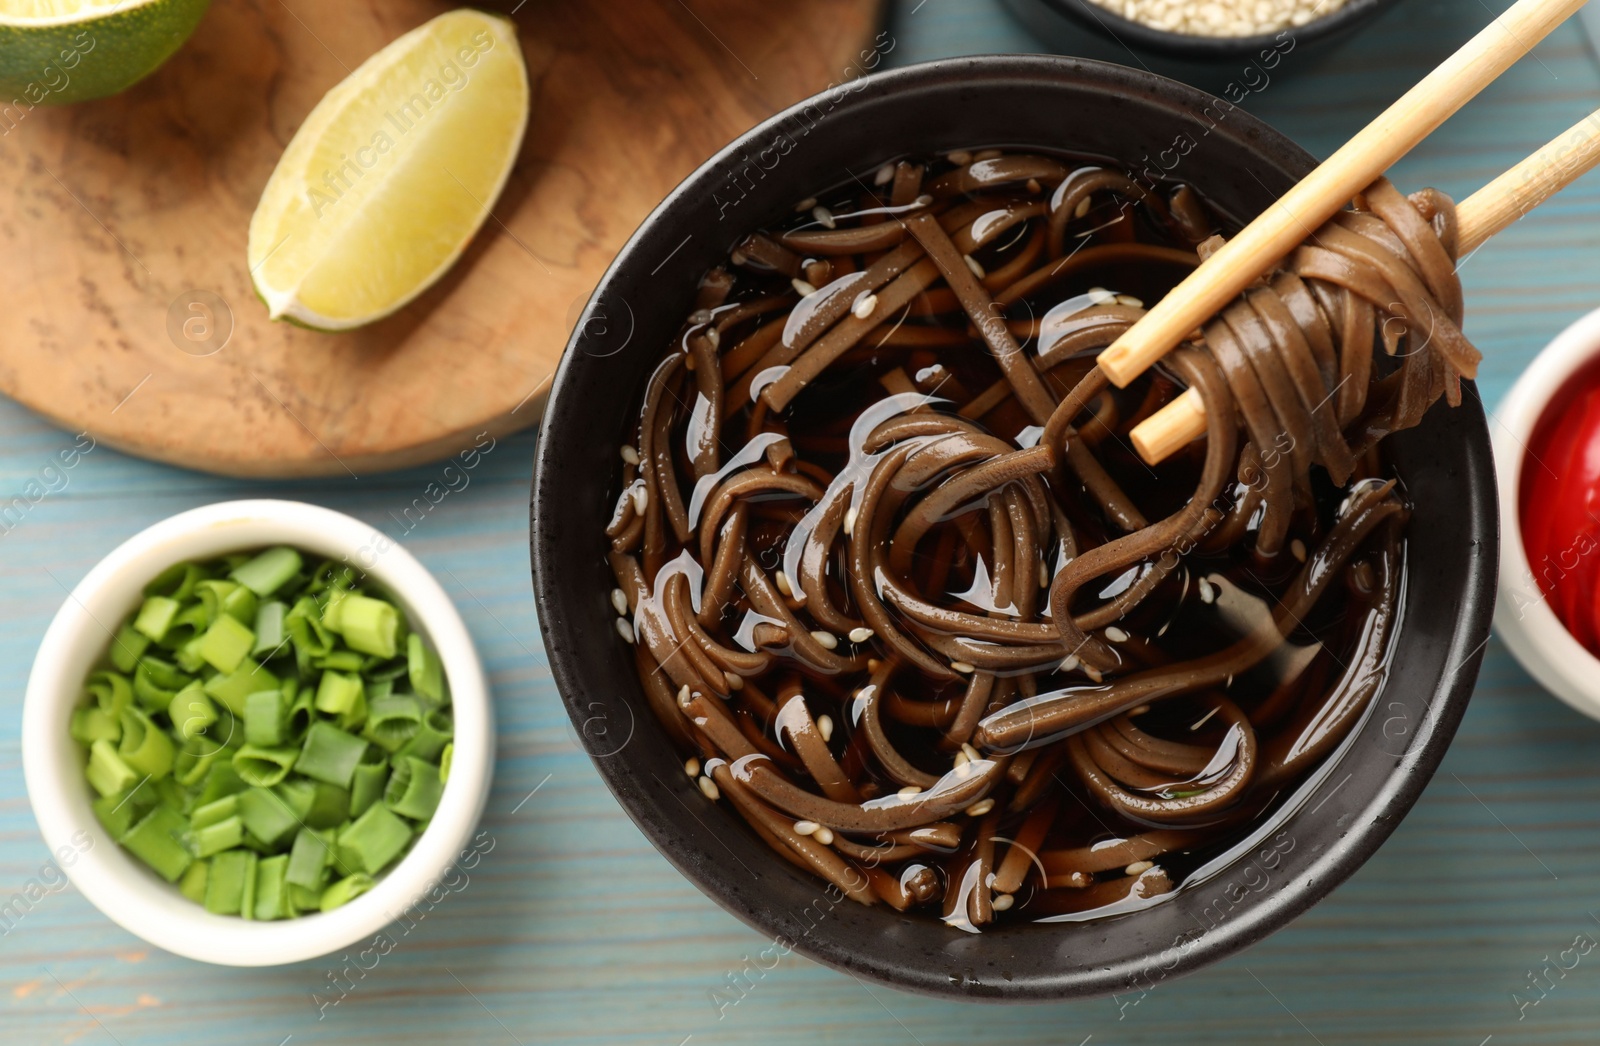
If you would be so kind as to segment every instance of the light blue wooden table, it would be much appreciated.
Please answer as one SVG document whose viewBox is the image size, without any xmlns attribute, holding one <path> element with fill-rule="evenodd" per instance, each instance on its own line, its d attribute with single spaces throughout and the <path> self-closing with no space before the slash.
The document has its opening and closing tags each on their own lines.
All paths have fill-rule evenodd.
<svg viewBox="0 0 1600 1046">
<path fill-rule="evenodd" d="M 1300 1042 L 1561 1043 L 1600 1040 L 1600 949 L 1535 990 L 1529 980 L 1581 936 L 1600 942 L 1600 727 L 1550 698 L 1492 641 L 1474 701 L 1441 772 L 1391 840 L 1352 880 L 1286 930 L 1241 956 L 1138 997 L 1005 1009 L 935 1002 L 863 984 L 794 956 L 757 979 L 738 1004 L 720 1011 L 709 995 L 765 943 L 680 878 L 623 815 L 576 744 L 547 673 L 528 581 L 526 497 L 534 436 L 503 439 L 461 491 L 404 538 L 456 599 L 488 664 L 500 722 L 499 765 L 484 824 L 496 844 L 458 893 L 450 895 L 360 980 L 329 988 L 328 961 L 253 972 L 205 966 L 152 950 L 105 919 L 70 887 L 51 893 L 0 939 L 0 1043 L 265 1044 L 330 1042 L 855 1044 Z M 163 516 L 210 501 L 260 494 L 305 499 L 352 513 L 397 536 L 394 517 L 437 474 L 435 469 L 333 482 L 250 484 L 179 471 L 96 449 L 0 543 L 0 903 L 38 876 L 47 858 L 24 794 L 18 738 L 23 681 L 40 637 L 65 592 L 112 546 Z M 1465 266 L 1471 336 L 1485 352 L 1482 392 L 1491 405 L 1549 337 L 1600 301 L 1600 179 L 1589 177 L 1504 234 Z M 1506 0 L 1410 0 L 1336 52 L 1281 71 L 1246 106 L 1323 156 L 1418 78 L 1435 58 L 1490 20 Z M 1460 198 L 1600 103 L 1600 69 L 1576 25 L 1566 25 L 1398 167 L 1403 186 L 1434 184 Z M 1043 48 L 990 0 L 899 0 L 890 23 L 898 63 L 952 54 Z M 0 401 L 0 499 L 20 493 L 71 437 L 7 401 Z"/>
</svg>

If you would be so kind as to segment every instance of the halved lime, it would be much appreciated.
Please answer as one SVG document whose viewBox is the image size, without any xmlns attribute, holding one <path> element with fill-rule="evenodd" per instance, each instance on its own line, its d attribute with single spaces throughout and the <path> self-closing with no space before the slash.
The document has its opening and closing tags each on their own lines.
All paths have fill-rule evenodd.
<svg viewBox="0 0 1600 1046">
<path fill-rule="evenodd" d="M 210 0 L 0 0 L 0 107 L 0 126 L 7 130 L 35 105 L 71 103 L 121 92 L 156 69 L 189 37 L 207 8 Z"/>
<path fill-rule="evenodd" d="M 351 329 L 393 313 L 430 286 L 454 263 L 488 215 L 510 172 L 526 128 L 529 100 L 527 75 L 514 25 L 505 18 L 465 9 L 443 14 L 394 41 L 366 61 L 319 102 L 292 139 L 267 184 L 251 222 L 247 258 L 255 285 L 273 317 L 329 331 Z"/>
</svg>

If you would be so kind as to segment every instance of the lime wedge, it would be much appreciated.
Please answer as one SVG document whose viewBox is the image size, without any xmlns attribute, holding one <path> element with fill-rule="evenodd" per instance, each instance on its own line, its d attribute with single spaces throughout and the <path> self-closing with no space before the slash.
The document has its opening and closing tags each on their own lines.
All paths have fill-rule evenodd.
<svg viewBox="0 0 1600 1046">
<path fill-rule="evenodd" d="M 446 273 L 487 217 L 509 174 L 526 128 L 529 104 L 528 78 L 513 23 L 504 18 L 464 8 L 436 17 L 378 51 L 320 101 L 291 140 L 264 190 L 249 229 L 248 262 L 256 288 L 272 317 L 327 331 L 349 330 L 396 312 Z"/>
<path fill-rule="evenodd" d="M 75 102 L 118 93 L 156 69 L 188 38 L 207 8 L 209 0 L 0 0 L 0 96 L 8 106 L 0 115 L 0 127 L 7 131 L 34 106 Z"/>
</svg>

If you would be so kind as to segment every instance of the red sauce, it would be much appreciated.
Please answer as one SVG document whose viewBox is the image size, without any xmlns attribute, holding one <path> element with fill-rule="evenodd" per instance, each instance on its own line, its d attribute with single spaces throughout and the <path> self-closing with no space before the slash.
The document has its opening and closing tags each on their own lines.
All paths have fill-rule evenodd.
<svg viewBox="0 0 1600 1046">
<path fill-rule="evenodd" d="M 1519 486 L 1519 512 L 1525 552 L 1540 589 L 1559 620 L 1584 647 L 1600 656 L 1600 363 L 1597 359 L 1573 375 L 1546 408 L 1529 441 Z"/>
</svg>

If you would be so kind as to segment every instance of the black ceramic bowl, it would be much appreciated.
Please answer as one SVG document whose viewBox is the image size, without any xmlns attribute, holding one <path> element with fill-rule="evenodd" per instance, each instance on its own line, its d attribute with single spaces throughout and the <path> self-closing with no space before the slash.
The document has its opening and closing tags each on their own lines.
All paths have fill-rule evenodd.
<svg viewBox="0 0 1600 1046">
<path fill-rule="evenodd" d="M 1317 47 L 1344 35 L 1392 5 L 1396 0 L 1350 0 L 1341 7 L 1300 27 L 1243 37 L 1212 37 L 1161 30 L 1118 15 L 1090 0 L 1006 0 L 1027 24 L 1043 31 L 1046 36 L 1053 36 L 1048 27 L 1051 20 L 1069 20 L 1133 50 L 1194 62 L 1205 63 L 1266 58 L 1282 48 L 1286 40 L 1293 49 Z"/>
<path fill-rule="evenodd" d="M 629 438 L 644 383 L 686 313 L 700 275 L 748 231 L 789 212 L 794 202 L 900 155 L 996 144 L 1051 147 L 1133 160 L 1159 156 L 1184 134 L 1195 143 L 1175 170 L 1236 221 L 1252 217 L 1314 166 L 1309 154 L 1240 109 L 1217 114 L 1215 100 L 1182 85 L 1127 68 L 1044 55 L 953 59 L 875 75 L 790 110 L 748 132 L 679 185 L 624 247 L 582 317 L 554 383 L 543 424 L 532 494 L 532 567 L 541 623 L 554 679 L 596 765 L 621 804 L 662 853 L 710 897 L 768 938 L 851 974 L 925 993 L 988 1000 L 1036 1000 L 1134 990 L 1209 963 L 1268 935 L 1327 894 L 1374 852 L 1419 795 L 1440 761 L 1468 702 L 1491 617 L 1497 531 L 1495 486 L 1484 414 L 1474 394 L 1459 409 L 1435 408 L 1421 427 L 1390 440 L 1387 448 L 1416 508 L 1406 568 L 1402 619 L 1388 676 L 1370 712 L 1283 825 L 1230 864 L 1165 903 L 1122 917 L 1085 923 L 1007 925 L 975 936 L 932 920 L 830 899 L 823 885 L 773 854 L 725 805 L 705 802 L 643 699 L 630 651 L 618 637 L 603 535 L 619 484 L 619 446 Z"/>
</svg>

